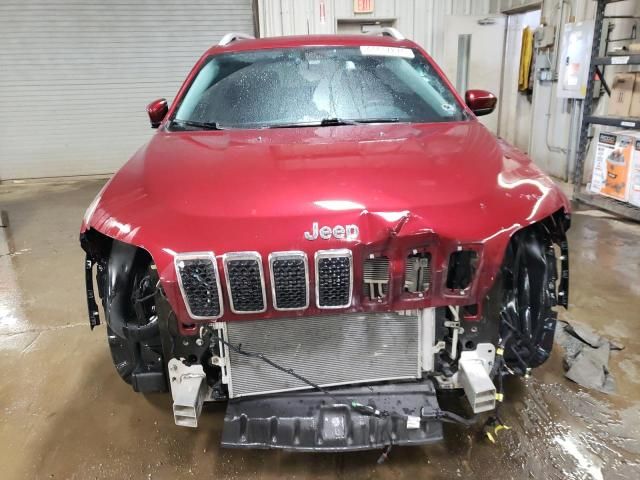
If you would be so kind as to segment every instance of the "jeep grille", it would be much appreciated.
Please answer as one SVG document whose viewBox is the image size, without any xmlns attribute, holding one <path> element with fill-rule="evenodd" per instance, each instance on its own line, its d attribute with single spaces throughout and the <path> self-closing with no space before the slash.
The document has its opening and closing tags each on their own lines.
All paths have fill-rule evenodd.
<svg viewBox="0 0 640 480">
<path fill-rule="evenodd" d="M 273 303 L 275 310 L 294 310 L 307 308 L 309 303 L 308 282 L 308 267 L 306 254 L 302 252 L 273 252 L 269 257 Z"/>
<path fill-rule="evenodd" d="M 195 253 L 175 257 L 175 263 L 180 287 L 190 316 L 197 319 L 212 319 L 219 318 L 222 314 L 222 305 L 219 288 L 219 276 L 214 253 Z"/>
<path fill-rule="evenodd" d="M 353 285 L 352 255 L 350 250 L 342 249 L 338 250 L 325 250 L 316 252 L 315 259 L 316 266 L 315 270 L 316 282 L 316 303 L 319 308 L 344 308 L 351 305 Z"/>
<path fill-rule="evenodd" d="M 255 252 L 240 252 L 228 254 L 224 256 L 224 266 L 225 274 L 230 300 L 230 304 L 231 310 L 235 313 L 258 313 L 266 311 L 266 303 L 263 268 L 261 258 L 259 254 Z"/>
</svg>

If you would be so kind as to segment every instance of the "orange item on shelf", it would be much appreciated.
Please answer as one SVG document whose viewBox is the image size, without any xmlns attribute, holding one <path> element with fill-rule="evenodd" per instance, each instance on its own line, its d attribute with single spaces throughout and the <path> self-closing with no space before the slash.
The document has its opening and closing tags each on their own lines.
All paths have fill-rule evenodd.
<svg viewBox="0 0 640 480">
<path fill-rule="evenodd" d="M 591 191 L 597 193 L 623 201 L 628 201 L 630 192 L 629 183 L 634 160 L 636 143 L 640 140 L 640 132 L 627 130 L 616 132 L 604 132 L 600 134 L 595 158 L 591 184 Z"/>
<path fill-rule="evenodd" d="M 602 189 L 601 193 L 622 200 L 626 200 L 627 185 L 629 170 L 633 154 L 632 148 L 617 148 L 606 158 L 606 166 L 607 170 L 605 184 Z M 630 146 L 633 146 L 633 142 L 631 142 Z"/>
</svg>

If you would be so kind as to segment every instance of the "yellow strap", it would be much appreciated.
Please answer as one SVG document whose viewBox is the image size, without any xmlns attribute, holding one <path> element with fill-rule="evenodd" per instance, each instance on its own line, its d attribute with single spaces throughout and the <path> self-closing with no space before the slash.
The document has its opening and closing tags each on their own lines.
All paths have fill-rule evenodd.
<svg viewBox="0 0 640 480">
<path fill-rule="evenodd" d="M 489 440 L 490 441 L 495 444 L 496 443 L 494 438 L 492 434 L 490 432 L 486 432 L 486 435 Z"/>
<path fill-rule="evenodd" d="M 497 425 L 494 429 L 494 434 L 495 432 L 497 436 L 497 433 L 501 430 L 511 430 L 511 427 L 510 427 L 506 425 Z"/>
<path fill-rule="evenodd" d="M 496 355 L 501 356 L 503 355 L 504 351 L 504 349 L 502 348 L 497 348 L 496 351 Z"/>
</svg>

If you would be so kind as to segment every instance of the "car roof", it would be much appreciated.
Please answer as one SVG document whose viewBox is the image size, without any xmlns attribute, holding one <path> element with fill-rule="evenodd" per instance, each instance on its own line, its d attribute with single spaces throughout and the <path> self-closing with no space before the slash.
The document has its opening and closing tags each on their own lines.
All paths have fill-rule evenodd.
<svg viewBox="0 0 640 480">
<path fill-rule="evenodd" d="M 217 45 L 210 48 L 206 54 L 218 54 L 224 52 L 229 52 L 281 48 L 338 46 L 353 47 L 363 46 L 361 45 L 416 48 L 417 44 L 407 39 L 399 40 L 387 35 L 332 35 L 326 34 L 324 35 L 304 35 L 272 37 L 256 39 L 238 39 L 224 46 Z"/>
</svg>

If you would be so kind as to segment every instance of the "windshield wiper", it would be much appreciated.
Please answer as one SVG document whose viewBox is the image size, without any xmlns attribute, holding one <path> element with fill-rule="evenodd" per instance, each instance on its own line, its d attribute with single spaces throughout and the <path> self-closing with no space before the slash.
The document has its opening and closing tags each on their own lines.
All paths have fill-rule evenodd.
<svg viewBox="0 0 640 480">
<path fill-rule="evenodd" d="M 307 127 L 330 126 L 352 125 L 356 125 L 359 123 L 353 120 L 349 120 L 338 118 L 327 118 L 317 121 L 317 120 L 306 122 L 277 123 L 272 124 L 268 124 L 260 127 L 261 128 L 303 128 Z"/>
<path fill-rule="evenodd" d="M 334 117 L 332 118 L 326 118 L 321 120 L 320 125 L 323 126 L 333 126 L 350 125 L 354 125 L 374 123 L 394 123 L 399 122 L 399 118 L 389 118 L 383 117 L 377 118 L 375 117 L 359 119 L 350 119 L 338 118 Z"/>
<path fill-rule="evenodd" d="M 396 123 L 400 122 L 400 119 L 398 118 L 383 117 L 379 118 L 371 117 L 373 118 L 367 118 L 355 120 L 354 122 L 359 124 L 378 123 Z"/>
<path fill-rule="evenodd" d="M 222 127 L 216 122 L 202 122 L 187 120 L 181 120 L 175 119 L 170 123 L 180 126 L 192 127 L 197 128 L 208 130 L 223 130 L 226 129 Z"/>
<path fill-rule="evenodd" d="M 344 119 L 335 117 L 325 118 L 320 121 L 320 126 L 332 126 L 353 125 L 358 125 L 359 121 Z"/>
<path fill-rule="evenodd" d="M 264 126 L 260 128 L 292 128 L 315 127 L 322 126 L 320 127 L 331 126 L 356 125 L 374 123 L 395 123 L 401 121 L 397 118 L 375 118 L 353 119 L 347 119 L 335 117 L 330 117 L 317 121 L 289 123 L 278 123 Z"/>
</svg>

